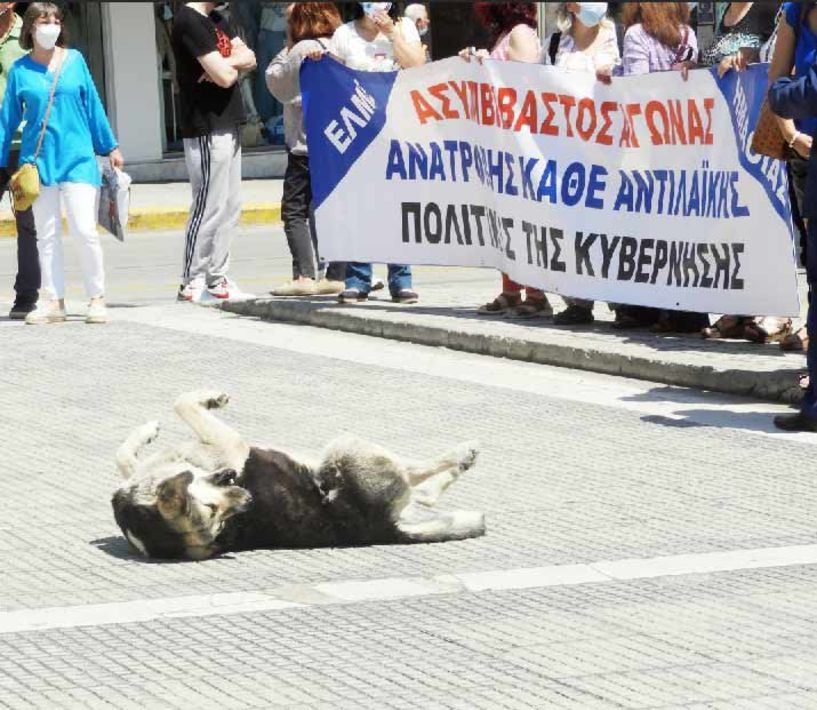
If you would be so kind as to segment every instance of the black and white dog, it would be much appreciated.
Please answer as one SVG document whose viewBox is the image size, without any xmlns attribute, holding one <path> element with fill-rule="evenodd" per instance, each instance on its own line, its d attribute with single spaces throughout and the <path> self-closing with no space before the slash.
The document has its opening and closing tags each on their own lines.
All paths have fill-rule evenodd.
<svg viewBox="0 0 817 710">
<path fill-rule="evenodd" d="M 198 440 L 140 459 L 140 451 L 158 435 L 158 422 L 149 423 L 135 430 L 117 452 L 117 465 L 126 480 L 112 497 L 115 519 L 133 548 L 148 558 L 202 560 L 225 552 L 261 548 L 292 548 L 445 541 L 484 535 L 484 514 L 464 511 L 442 512 L 434 507 L 445 489 L 474 464 L 478 449 L 465 443 L 437 460 L 425 463 L 406 462 L 377 446 L 348 436 L 333 441 L 316 463 L 278 451 L 249 446 L 238 433 L 207 410 L 222 408 L 229 400 L 224 393 L 203 391 L 184 394 L 175 403 L 176 412 L 193 430 Z"/>
</svg>

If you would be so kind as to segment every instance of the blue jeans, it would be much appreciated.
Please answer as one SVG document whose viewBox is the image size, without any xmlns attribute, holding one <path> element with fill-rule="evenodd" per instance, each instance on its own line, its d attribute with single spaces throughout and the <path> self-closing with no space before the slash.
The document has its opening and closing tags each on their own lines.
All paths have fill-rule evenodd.
<svg viewBox="0 0 817 710">
<path fill-rule="evenodd" d="M 363 294 L 369 294 L 372 284 L 372 264 L 366 263 L 348 262 L 346 269 L 346 276 L 345 285 L 346 289 L 356 289 Z M 388 285 L 390 293 L 395 296 L 402 290 L 412 288 L 412 276 L 411 267 L 407 265 L 388 264 Z"/>
<path fill-rule="evenodd" d="M 808 226 L 806 252 L 806 268 L 809 287 L 807 325 L 809 340 L 807 355 L 807 360 L 810 383 L 803 400 L 801 408 L 802 413 L 811 418 L 817 419 L 817 299 L 817 228 L 817 219 L 809 219 Z"/>
</svg>

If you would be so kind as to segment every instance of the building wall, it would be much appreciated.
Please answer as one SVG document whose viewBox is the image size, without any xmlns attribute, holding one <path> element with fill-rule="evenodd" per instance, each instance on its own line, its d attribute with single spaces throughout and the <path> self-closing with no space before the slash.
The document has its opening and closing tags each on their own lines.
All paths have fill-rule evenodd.
<svg viewBox="0 0 817 710">
<path fill-rule="evenodd" d="M 162 159 L 162 143 L 160 113 L 159 73 L 156 55 L 155 22 L 152 3 L 128 2 L 106 2 L 103 9 L 104 47 L 107 66 L 111 69 L 106 72 L 108 109 L 112 124 L 128 160 L 136 162 Z"/>
</svg>

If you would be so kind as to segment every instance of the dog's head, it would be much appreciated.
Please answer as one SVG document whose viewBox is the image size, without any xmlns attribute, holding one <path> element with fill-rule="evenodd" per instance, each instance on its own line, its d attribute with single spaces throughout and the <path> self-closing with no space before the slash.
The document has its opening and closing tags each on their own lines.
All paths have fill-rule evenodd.
<svg viewBox="0 0 817 710">
<path fill-rule="evenodd" d="M 145 495 L 145 481 L 120 488 L 114 495 L 112 501 L 115 519 L 131 546 L 144 556 L 162 559 L 205 559 L 217 552 L 215 541 L 229 519 L 247 509 L 252 501 L 252 495 L 245 489 L 236 485 L 237 474 L 230 469 L 213 474 L 196 476 L 188 470 L 167 477 L 151 486 L 151 494 Z"/>
</svg>

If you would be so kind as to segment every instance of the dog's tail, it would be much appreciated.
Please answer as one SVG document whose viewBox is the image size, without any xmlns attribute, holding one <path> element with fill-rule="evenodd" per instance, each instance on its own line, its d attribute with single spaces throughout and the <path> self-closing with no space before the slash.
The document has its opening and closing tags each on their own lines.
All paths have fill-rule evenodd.
<svg viewBox="0 0 817 710">
<path fill-rule="evenodd" d="M 116 454 L 116 464 L 122 476 L 126 479 L 130 478 L 136 471 L 138 463 L 138 457 L 141 450 L 158 436 L 160 426 L 158 421 L 152 421 L 147 423 L 133 431 L 119 448 Z"/>
</svg>

